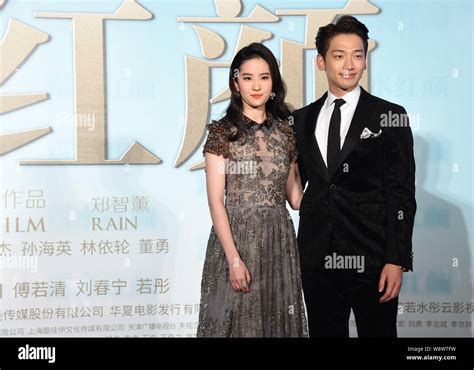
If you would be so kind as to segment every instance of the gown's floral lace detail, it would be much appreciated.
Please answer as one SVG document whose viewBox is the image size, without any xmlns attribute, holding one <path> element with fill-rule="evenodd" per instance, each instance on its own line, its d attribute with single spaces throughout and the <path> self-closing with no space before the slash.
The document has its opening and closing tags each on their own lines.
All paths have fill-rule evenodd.
<svg viewBox="0 0 474 370">
<path fill-rule="evenodd" d="M 207 140 L 204 146 L 203 154 L 207 152 L 227 158 L 229 154 L 229 146 L 228 137 L 231 132 L 231 128 L 230 124 L 225 121 L 214 121 L 207 126 L 208 130 L 208 135 Z"/>
<path fill-rule="evenodd" d="M 202 337 L 224 336 L 229 337 L 299 337 L 308 335 L 301 285 L 300 264 L 293 222 L 286 208 L 286 184 L 291 164 L 298 156 L 293 128 L 287 122 L 270 118 L 266 122 L 259 124 L 243 116 L 244 121 L 252 127 L 252 136 L 233 142 L 228 141 L 229 136 L 235 129 L 231 124 L 223 120 L 211 123 L 208 127 L 209 133 L 203 151 L 226 157 L 226 205 L 233 236 L 240 256 L 251 273 L 250 293 L 245 294 L 233 291 L 228 279 L 228 267 L 224 252 L 212 227 L 208 243 L 201 286 L 201 306 L 197 336 Z"/>
<path fill-rule="evenodd" d="M 272 119 L 269 127 L 254 122 L 243 115 L 244 120 L 253 127 L 254 137 L 243 137 L 235 142 L 229 142 L 228 136 L 236 130 L 230 123 L 223 120 L 214 122 L 208 125 L 209 134 L 202 153 L 208 152 L 212 154 L 221 155 L 228 160 L 225 168 L 253 168 L 253 173 L 242 171 L 236 173 L 231 171 L 227 172 L 226 204 L 231 206 L 243 204 L 248 205 L 264 205 L 269 206 L 284 205 L 286 200 L 286 183 L 291 163 L 296 161 L 297 155 L 295 136 L 292 128 L 287 121 Z"/>
</svg>

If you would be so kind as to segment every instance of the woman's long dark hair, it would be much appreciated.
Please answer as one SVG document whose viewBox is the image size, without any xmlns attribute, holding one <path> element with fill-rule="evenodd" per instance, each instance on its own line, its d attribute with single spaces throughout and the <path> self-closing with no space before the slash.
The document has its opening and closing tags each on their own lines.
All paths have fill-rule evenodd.
<svg viewBox="0 0 474 370">
<path fill-rule="evenodd" d="M 243 105 L 240 93 L 236 90 L 234 82 L 237 78 L 238 74 L 236 72 L 245 61 L 257 58 L 260 58 L 267 62 L 269 67 L 272 81 L 272 90 L 276 96 L 272 99 L 269 99 L 266 103 L 266 112 L 271 114 L 274 118 L 284 120 L 288 119 L 290 112 L 289 106 L 285 103 L 286 89 L 279 70 L 278 64 L 272 52 L 265 45 L 258 43 L 252 43 L 240 50 L 235 56 L 231 64 L 229 74 L 229 87 L 231 91 L 231 96 L 230 103 L 226 111 L 226 115 L 222 118 L 238 129 L 234 133 L 230 135 L 229 140 L 234 141 L 238 140 L 244 135 L 250 133 L 251 129 L 242 119 Z"/>
</svg>

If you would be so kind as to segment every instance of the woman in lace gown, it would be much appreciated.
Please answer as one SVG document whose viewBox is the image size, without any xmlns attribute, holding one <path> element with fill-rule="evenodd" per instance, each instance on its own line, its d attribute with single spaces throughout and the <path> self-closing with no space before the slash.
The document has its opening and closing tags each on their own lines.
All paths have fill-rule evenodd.
<svg viewBox="0 0 474 370">
<path fill-rule="evenodd" d="M 288 121 L 290 113 L 284 102 L 285 90 L 275 58 L 269 49 L 255 42 L 239 51 L 231 64 L 229 86 L 232 93 L 230 104 L 223 119 L 208 125 L 208 137 L 204 147 L 208 199 L 213 225 L 207 247 L 201 286 L 201 302 L 197 337 L 306 337 L 308 333 L 302 293 L 299 258 L 293 222 L 286 208 L 287 199 L 293 209 L 298 209 L 302 196 L 302 191 L 296 164 L 297 153 L 293 130 Z"/>
</svg>

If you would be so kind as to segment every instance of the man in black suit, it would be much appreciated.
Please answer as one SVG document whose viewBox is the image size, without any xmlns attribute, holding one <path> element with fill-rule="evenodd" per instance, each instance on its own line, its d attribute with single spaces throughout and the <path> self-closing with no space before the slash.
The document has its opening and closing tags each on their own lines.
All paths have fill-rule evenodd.
<svg viewBox="0 0 474 370">
<path fill-rule="evenodd" d="M 412 269 L 412 233 L 416 208 L 415 193 L 415 166 L 413 154 L 413 140 L 405 108 L 369 94 L 358 84 L 366 67 L 368 29 L 352 16 L 344 16 L 336 23 L 321 27 L 316 38 L 318 68 L 326 72 L 330 89 L 320 99 L 294 113 L 296 138 L 299 151 L 298 165 L 303 187 L 307 184 L 301 204 L 298 236 L 304 292 L 308 315 L 310 336 L 323 337 L 349 337 L 349 311 L 354 311 L 359 337 L 397 337 L 396 322 L 398 307 L 398 295 L 401 289 L 403 272 Z"/>
</svg>

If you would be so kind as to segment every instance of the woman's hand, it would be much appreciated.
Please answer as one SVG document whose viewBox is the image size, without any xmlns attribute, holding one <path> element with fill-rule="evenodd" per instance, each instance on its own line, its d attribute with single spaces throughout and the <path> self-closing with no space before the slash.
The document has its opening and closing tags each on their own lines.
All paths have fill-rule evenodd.
<svg viewBox="0 0 474 370">
<path fill-rule="evenodd" d="M 249 271 L 243 262 L 240 258 L 235 258 L 229 262 L 229 279 L 232 287 L 236 292 L 240 292 L 249 293 L 250 291 L 250 285 L 251 279 Z"/>
</svg>

